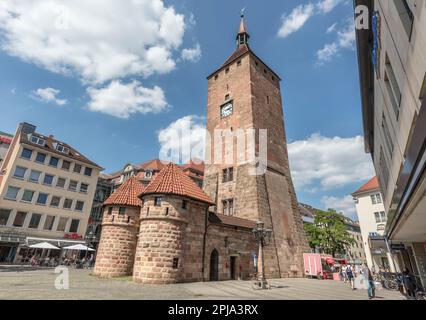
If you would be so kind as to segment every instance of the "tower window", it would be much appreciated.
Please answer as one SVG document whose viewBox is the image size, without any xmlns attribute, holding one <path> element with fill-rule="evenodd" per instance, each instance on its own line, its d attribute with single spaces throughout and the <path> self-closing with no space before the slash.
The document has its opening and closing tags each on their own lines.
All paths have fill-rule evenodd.
<svg viewBox="0 0 426 320">
<path fill-rule="evenodd" d="M 166 207 L 165 214 L 165 216 L 168 216 L 169 214 L 169 207 Z"/>
<path fill-rule="evenodd" d="M 271 77 L 272 81 L 275 81 L 275 77 L 273 76 Z"/>
<path fill-rule="evenodd" d="M 233 214 L 233 199 L 222 200 L 223 212 L 223 214 L 226 215 L 232 216 Z"/>
<path fill-rule="evenodd" d="M 187 209 L 187 200 L 183 200 L 182 203 L 182 209 Z"/>
<path fill-rule="evenodd" d="M 233 181 L 233 167 L 228 168 L 224 169 L 223 170 L 223 182 L 226 182 Z"/>
<path fill-rule="evenodd" d="M 237 63 L 237 66 L 241 66 L 241 61 L 240 59 Z"/>
<path fill-rule="evenodd" d="M 226 74 L 229 73 L 229 67 L 225 69 L 225 72 Z"/>
<path fill-rule="evenodd" d="M 225 96 L 225 101 L 229 100 L 230 96 L 231 95 L 227 94 Z"/>
<path fill-rule="evenodd" d="M 218 79 L 219 75 L 217 73 L 214 78 L 216 81 Z"/>
<path fill-rule="evenodd" d="M 263 70 L 266 75 L 267 73 L 266 69 L 265 68 L 264 70 Z"/>
<path fill-rule="evenodd" d="M 172 267 L 174 269 L 178 269 L 179 258 L 173 258 Z"/>
<path fill-rule="evenodd" d="M 255 60 L 255 65 L 258 66 L 258 62 L 256 61 Z"/>
<path fill-rule="evenodd" d="M 269 101 L 269 96 L 266 96 L 267 104 L 271 103 Z"/>
<path fill-rule="evenodd" d="M 119 215 L 124 215 L 126 210 L 126 208 L 124 207 L 119 207 Z"/>
<path fill-rule="evenodd" d="M 108 215 L 111 215 L 112 213 L 112 209 L 114 208 L 110 207 L 108 209 Z"/>
<path fill-rule="evenodd" d="M 155 197 L 154 201 L 154 205 L 157 206 L 161 206 L 161 204 L 162 198 L 160 197 Z"/>
</svg>

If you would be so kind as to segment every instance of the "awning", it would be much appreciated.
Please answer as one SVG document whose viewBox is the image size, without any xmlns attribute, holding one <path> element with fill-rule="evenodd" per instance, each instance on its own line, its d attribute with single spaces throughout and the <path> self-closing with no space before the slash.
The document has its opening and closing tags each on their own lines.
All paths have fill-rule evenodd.
<svg viewBox="0 0 426 320">
<path fill-rule="evenodd" d="M 331 258 L 326 258 L 325 260 L 327 264 L 334 264 L 335 262 L 335 260 Z"/>
<path fill-rule="evenodd" d="M 30 248 L 41 249 L 48 249 L 59 250 L 61 249 L 47 242 L 42 242 L 40 243 L 34 244 L 29 246 Z"/>
<path fill-rule="evenodd" d="M 89 251 L 95 251 L 95 250 L 91 248 L 81 244 L 75 244 L 77 245 L 67 246 L 69 247 L 65 247 L 62 249 L 72 250 Z"/>
</svg>

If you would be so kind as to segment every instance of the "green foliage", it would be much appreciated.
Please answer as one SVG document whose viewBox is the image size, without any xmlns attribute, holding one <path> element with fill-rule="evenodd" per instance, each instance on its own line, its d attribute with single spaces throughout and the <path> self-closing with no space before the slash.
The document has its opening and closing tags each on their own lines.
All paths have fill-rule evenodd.
<svg viewBox="0 0 426 320">
<path fill-rule="evenodd" d="M 335 256 L 335 254 L 341 254 L 345 253 L 347 247 L 355 243 L 355 241 L 347 230 L 342 214 L 337 213 L 334 209 L 328 209 L 328 212 L 317 210 L 313 224 L 305 224 L 305 230 L 310 247 L 320 249 L 325 253 Z"/>
</svg>

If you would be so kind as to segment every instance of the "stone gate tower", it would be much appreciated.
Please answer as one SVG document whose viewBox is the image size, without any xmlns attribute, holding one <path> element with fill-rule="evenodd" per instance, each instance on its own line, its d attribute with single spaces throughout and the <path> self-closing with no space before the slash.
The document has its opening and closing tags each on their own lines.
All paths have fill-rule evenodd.
<svg viewBox="0 0 426 320">
<path fill-rule="evenodd" d="M 211 160 L 206 166 L 203 190 L 215 201 L 215 212 L 255 221 L 260 219 L 273 231 L 271 243 L 265 250 L 265 269 L 267 277 L 280 277 L 303 276 L 303 262 L 302 253 L 308 249 L 303 227 L 302 219 L 298 210 L 297 201 L 290 173 L 285 134 L 280 86 L 280 77 L 257 56 L 248 45 L 249 36 L 242 15 L 239 31 L 236 38 L 238 47 L 227 60 L 214 72 L 208 78 L 207 129 L 212 139 L 207 141 L 207 158 Z M 241 162 L 236 155 L 238 139 L 234 138 L 232 142 L 233 158 L 226 164 L 225 138 L 218 144 L 214 139 L 217 129 L 223 130 L 218 136 L 234 135 L 241 130 L 254 129 L 256 137 L 255 152 L 260 155 L 262 140 L 259 140 L 259 130 L 267 128 L 266 152 L 267 166 L 263 173 L 253 176 L 253 164 L 248 161 Z M 214 158 L 223 160 L 214 162 Z"/>
</svg>

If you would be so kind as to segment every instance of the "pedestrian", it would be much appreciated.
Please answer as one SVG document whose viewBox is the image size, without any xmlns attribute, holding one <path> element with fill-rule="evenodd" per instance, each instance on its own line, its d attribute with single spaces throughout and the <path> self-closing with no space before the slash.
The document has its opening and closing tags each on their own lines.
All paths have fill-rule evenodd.
<svg viewBox="0 0 426 320">
<path fill-rule="evenodd" d="M 413 282 L 411 273 L 410 272 L 407 268 L 405 268 L 402 274 L 402 278 L 404 287 L 408 298 L 415 298 L 415 286 Z"/>
<path fill-rule="evenodd" d="M 347 265 L 343 265 L 342 268 L 342 274 L 344 283 L 347 283 L 347 275 L 346 273 Z"/>
<path fill-rule="evenodd" d="M 362 266 L 361 273 L 367 286 L 368 296 L 369 299 L 373 299 L 375 296 L 375 288 L 373 276 L 371 271 L 368 267 L 367 265 L 363 264 Z"/>
<path fill-rule="evenodd" d="M 347 278 L 351 286 L 352 290 L 355 290 L 354 283 L 354 272 L 353 267 L 349 264 L 347 267 L 346 272 Z"/>
</svg>

